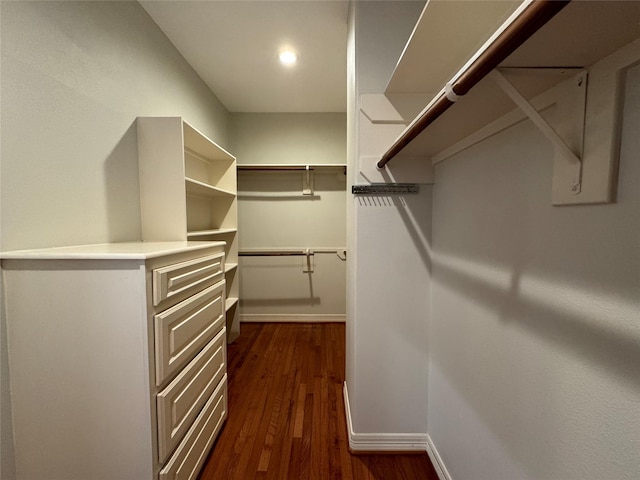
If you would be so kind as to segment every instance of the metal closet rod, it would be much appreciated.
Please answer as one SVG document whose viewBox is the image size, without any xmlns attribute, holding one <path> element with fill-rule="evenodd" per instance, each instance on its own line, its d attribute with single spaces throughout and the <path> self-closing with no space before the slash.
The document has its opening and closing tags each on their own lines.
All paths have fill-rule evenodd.
<svg viewBox="0 0 640 480">
<path fill-rule="evenodd" d="M 306 166 L 252 166 L 248 166 L 238 165 L 237 168 L 238 170 L 253 171 L 268 171 L 272 170 L 277 171 L 304 171 L 308 169 L 313 170 L 314 166 L 312 165 Z"/>
<path fill-rule="evenodd" d="M 307 252 L 300 250 L 298 251 L 241 251 L 237 254 L 242 257 L 243 256 L 306 256 Z"/>
<path fill-rule="evenodd" d="M 533 0 L 522 12 L 473 62 L 457 79 L 454 83 L 448 84 L 443 94 L 425 111 L 410 126 L 396 141 L 377 163 L 377 167 L 381 169 L 414 139 L 441 115 L 461 97 L 466 94 L 480 81 L 568 4 L 572 0 Z"/>
<path fill-rule="evenodd" d="M 251 165 L 237 165 L 237 170 L 250 171 L 304 171 L 306 170 L 340 168 L 346 169 L 346 165 L 342 164 L 313 164 L 287 165 L 283 164 L 275 165 L 259 165 L 253 164 Z"/>
<path fill-rule="evenodd" d="M 304 256 L 325 253 L 333 253 L 337 254 L 346 251 L 346 248 L 337 249 L 335 248 L 302 248 L 300 249 L 285 249 L 281 250 L 269 249 L 241 250 L 238 254 L 240 256 Z"/>
</svg>

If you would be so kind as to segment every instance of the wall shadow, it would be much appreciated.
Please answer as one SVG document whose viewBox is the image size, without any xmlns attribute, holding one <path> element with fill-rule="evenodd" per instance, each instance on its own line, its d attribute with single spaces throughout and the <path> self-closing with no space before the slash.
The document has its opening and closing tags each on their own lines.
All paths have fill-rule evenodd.
<svg viewBox="0 0 640 480">
<path fill-rule="evenodd" d="M 419 184 L 420 194 L 410 194 L 392 197 L 393 203 L 402 219 L 423 262 L 430 273 L 432 269 L 432 253 L 431 249 L 432 241 L 433 189 L 432 185 Z M 381 173 L 386 182 L 393 182 L 386 169 L 382 169 Z M 420 221 L 414 212 L 419 212 L 426 217 Z M 428 197 L 428 206 L 424 205 L 427 195 Z"/>
<path fill-rule="evenodd" d="M 135 119 L 105 160 L 104 167 L 104 174 L 107 215 L 106 213 L 108 242 L 135 241 L 142 240 L 141 225 L 137 139 L 137 127 Z"/>
<path fill-rule="evenodd" d="M 417 251 L 421 260 L 429 272 L 431 272 L 431 240 L 432 236 L 431 225 L 432 210 L 431 206 L 432 196 L 430 186 L 421 185 L 421 189 L 428 188 L 428 200 L 425 197 L 425 193 L 421 190 L 421 194 L 393 195 L 357 195 L 357 200 L 360 207 L 386 207 L 391 206 L 395 207 L 406 228 Z M 419 212 L 419 215 L 414 215 L 414 212 Z M 428 201 L 428 205 L 425 205 L 425 201 Z"/>
<path fill-rule="evenodd" d="M 640 338 L 632 337 L 608 327 L 605 322 L 587 322 L 584 317 L 553 308 L 548 303 L 538 302 L 523 297 L 520 286 L 523 272 L 515 268 L 510 274 L 510 284 L 507 290 L 501 289 L 466 274 L 462 271 L 446 266 L 436 258 L 433 263 L 437 271 L 437 281 L 457 291 L 486 309 L 494 312 L 502 322 L 515 324 L 535 335 L 548 344 L 555 344 L 586 362 L 596 360 L 609 374 L 626 384 L 633 384 L 640 392 Z M 558 295 L 562 296 L 561 288 L 558 288 Z"/>
</svg>

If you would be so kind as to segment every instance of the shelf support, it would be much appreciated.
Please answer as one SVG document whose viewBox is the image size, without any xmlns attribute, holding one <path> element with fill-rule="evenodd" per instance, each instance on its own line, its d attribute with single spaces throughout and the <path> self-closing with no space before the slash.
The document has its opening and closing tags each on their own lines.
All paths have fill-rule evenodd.
<svg viewBox="0 0 640 480">
<path fill-rule="evenodd" d="M 313 170 L 307 164 L 303 173 L 303 178 L 302 195 L 313 195 Z"/>
<path fill-rule="evenodd" d="M 529 102 L 498 70 L 494 70 L 489 75 L 492 79 L 501 89 L 527 116 L 532 122 L 554 146 L 564 159 L 570 172 L 570 189 L 573 194 L 579 194 L 581 189 L 581 183 L 582 163 L 581 159 L 567 144 L 564 140 L 551 126 Z M 579 87 L 581 87 L 583 111 L 586 98 L 585 97 L 587 76 L 585 71 L 579 79 Z M 583 116 L 582 129 L 584 126 L 584 118 Z"/>
</svg>

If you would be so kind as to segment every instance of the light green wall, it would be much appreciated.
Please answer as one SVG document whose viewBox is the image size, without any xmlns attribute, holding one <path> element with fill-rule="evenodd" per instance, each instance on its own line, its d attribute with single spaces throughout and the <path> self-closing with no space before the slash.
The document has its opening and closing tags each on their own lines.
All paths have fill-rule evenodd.
<svg viewBox="0 0 640 480">
<path fill-rule="evenodd" d="M 80 2 L 2 2 L 2 107 L 1 248 L 5 250 L 140 239 L 140 231 L 135 120 L 137 116 L 181 116 L 223 146 L 228 145 L 228 113 L 137 2 Z"/>
<path fill-rule="evenodd" d="M 333 163 L 342 164 L 346 163 L 346 113 L 232 113 L 231 118 L 230 149 L 236 157 L 239 165 L 245 164 L 304 163 L 316 164 L 321 163 Z"/>
</svg>

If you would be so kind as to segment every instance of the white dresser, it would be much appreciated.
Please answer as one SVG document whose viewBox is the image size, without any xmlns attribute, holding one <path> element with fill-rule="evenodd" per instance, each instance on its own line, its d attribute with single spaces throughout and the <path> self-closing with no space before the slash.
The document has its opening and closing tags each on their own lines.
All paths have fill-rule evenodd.
<svg viewBox="0 0 640 480">
<path fill-rule="evenodd" d="M 147 242 L 95 245 L 2 253 L 2 266 L 7 324 L 16 466 L 19 480 L 171 480 L 195 479 L 227 415 L 226 337 L 225 316 L 225 242 Z"/>
</svg>

